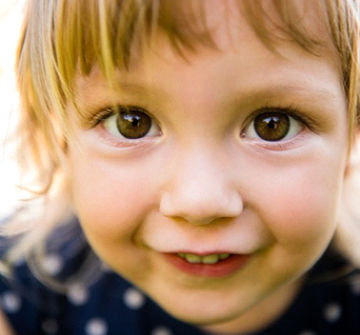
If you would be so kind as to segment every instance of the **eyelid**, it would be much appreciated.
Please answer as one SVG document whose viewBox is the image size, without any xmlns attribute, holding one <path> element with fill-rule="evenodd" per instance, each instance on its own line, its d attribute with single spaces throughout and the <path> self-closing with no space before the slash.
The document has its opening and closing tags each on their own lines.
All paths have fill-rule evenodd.
<svg viewBox="0 0 360 335">
<path fill-rule="evenodd" d="M 105 108 L 94 114 L 89 122 L 91 123 L 91 128 L 96 128 L 97 126 L 99 130 L 102 134 L 101 137 L 116 146 L 125 144 L 130 145 L 134 145 L 139 142 L 148 140 L 149 138 L 153 138 L 157 137 L 161 135 L 161 129 L 157 120 L 152 114 L 145 109 L 141 107 L 134 105 L 117 105 Z M 126 110 L 135 112 L 134 111 L 142 113 L 148 116 L 151 120 L 151 125 L 149 131 L 143 137 L 135 138 L 128 138 L 122 135 L 118 128 L 115 130 L 116 134 L 113 133 L 108 129 L 104 125 L 110 118 L 115 117 L 122 111 L 126 111 Z"/>
<path fill-rule="evenodd" d="M 309 117 L 299 109 L 296 107 L 292 106 L 286 107 L 281 107 L 267 106 L 258 109 L 252 113 L 251 113 L 249 117 L 246 118 L 243 129 L 244 129 L 249 126 L 250 123 L 258 116 L 265 113 L 272 113 L 270 112 L 286 114 L 287 116 L 291 117 L 301 123 L 306 127 L 310 129 L 315 132 L 318 125 Z"/>
<path fill-rule="evenodd" d="M 152 115 L 152 114 L 148 112 L 145 108 L 139 106 L 131 105 L 112 105 L 114 106 L 109 106 L 101 109 L 97 112 L 92 114 L 90 118 L 89 117 L 89 121 L 94 127 L 111 116 L 116 114 L 118 112 L 117 111 L 129 109 L 129 110 L 134 109 L 138 111 L 146 114 L 153 119 L 155 119 Z"/>
<path fill-rule="evenodd" d="M 273 106 L 269 105 L 269 106 L 262 107 L 257 109 L 253 112 L 250 115 L 247 119 L 247 123 L 254 119 L 261 114 L 274 112 L 275 113 L 282 113 L 292 117 L 299 120 L 300 121 L 304 118 L 305 118 L 302 114 L 299 109 L 293 106 L 283 107 Z M 305 122 L 307 121 L 306 119 Z"/>
</svg>

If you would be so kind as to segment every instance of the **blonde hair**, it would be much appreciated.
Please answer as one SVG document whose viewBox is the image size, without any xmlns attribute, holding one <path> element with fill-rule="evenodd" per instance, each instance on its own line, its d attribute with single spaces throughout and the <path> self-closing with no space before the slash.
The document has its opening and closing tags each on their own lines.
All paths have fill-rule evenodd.
<svg viewBox="0 0 360 335">
<path fill-rule="evenodd" d="M 71 139 L 71 130 L 67 119 L 66 106 L 69 101 L 74 101 L 75 89 L 74 84 L 77 74 L 88 76 L 96 64 L 109 82 L 114 82 L 116 69 L 128 70 L 131 63 L 133 45 L 140 47 L 151 45 L 153 38 L 159 30 L 166 33 L 170 43 L 180 56 L 185 57 L 187 52 L 196 52 L 201 47 L 217 48 L 206 25 L 205 7 L 202 0 L 185 0 L 181 1 L 157 0 L 28 0 L 25 14 L 23 30 L 18 52 L 17 68 L 18 84 L 21 100 L 21 115 L 18 133 L 20 137 L 18 153 L 25 177 L 21 186 L 29 191 L 32 197 L 23 203 L 22 210 L 1 227 L 1 234 L 21 236 L 8 255 L 9 263 L 26 253 L 32 253 L 51 233 L 62 222 L 66 222 L 71 212 L 67 194 L 65 153 L 67 144 Z M 358 119 L 359 85 L 359 4 L 357 0 L 324 0 L 324 22 L 339 57 L 348 101 L 348 112 L 352 135 Z M 270 1 L 280 19 L 281 24 L 271 19 L 263 6 L 265 2 L 260 0 L 238 0 L 239 10 L 243 11 L 253 28 L 268 47 L 276 51 L 276 37 L 268 27 L 280 29 L 307 51 L 316 53 L 316 47 L 322 43 L 308 32 L 301 19 L 306 13 L 299 12 L 290 0 L 274 0 Z M 343 248 L 350 233 L 338 233 L 338 246 L 360 266 L 360 247 Z M 344 222 L 339 229 L 347 232 Z M 352 229 L 359 229 L 356 221 Z M 314 1 L 308 0 L 308 5 Z"/>
</svg>

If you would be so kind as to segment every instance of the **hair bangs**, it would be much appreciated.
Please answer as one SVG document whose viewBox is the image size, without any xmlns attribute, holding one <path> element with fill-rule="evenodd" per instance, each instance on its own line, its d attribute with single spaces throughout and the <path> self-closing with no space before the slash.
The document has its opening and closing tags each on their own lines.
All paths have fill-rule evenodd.
<svg viewBox="0 0 360 335">
<path fill-rule="evenodd" d="M 183 56 L 185 49 L 194 51 L 199 43 L 214 47 L 210 34 L 207 30 L 205 19 L 205 15 L 199 15 L 202 11 L 202 2 L 186 1 L 190 6 L 185 6 L 178 2 L 155 0 L 132 0 L 128 1 L 110 0 L 87 0 L 65 1 L 57 1 L 57 6 L 53 7 L 52 38 L 54 67 L 56 68 L 59 79 L 59 90 L 65 89 L 64 96 L 72 101 L 74 79 L 77 74 L 88 76 L 96 63 L 107 80 L 112 81 L 117 70 L 128 70 L 130 66 L 133 55 L 143 48 L 152 44 L 159 30 L 165 32 L 171 44 L 178 53 Z"/>
</svg>

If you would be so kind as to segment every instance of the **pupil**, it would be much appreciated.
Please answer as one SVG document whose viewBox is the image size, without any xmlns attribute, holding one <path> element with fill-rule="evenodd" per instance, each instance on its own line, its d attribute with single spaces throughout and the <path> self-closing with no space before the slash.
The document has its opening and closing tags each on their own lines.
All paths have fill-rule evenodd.
<svg viewBox="0 0 360 335">
<path fill-rule="evenodd" d="M 259 115 L 255 118 L 254 123 L 255 130 L 258 136 L 262 139 L 268 141 L 278 141 L 284 138 L 288 134 L 290 127 L 290 119 L 286 114 L 282 113 L 264 113 Z"/>
<path fill-rule="evenodd" d="M 138 115 L 130 115 L 124 114 L 126 115 L 123 115 L 124 120 L 132 124 L 132 126 L 137 127 L 139 126 L 140 119 Z"/>
<path fill-rule="evenodd" d="M 276 128 L 276 123 L 272 120 L 271 120 L 268 125 L 269 128 L 274 129 Z"/>
<path fill-rule="evenodd" d="M 138 139 L 144 137 L 149 132 L 152 123 L 151 119 L 148 115 L 141 111 L 134 109 L 126 109 L 128 110 L 123 110 L 119 112 L 117 119 L 117 127 L 122 136 L 129 139 Z"/>
</svg>

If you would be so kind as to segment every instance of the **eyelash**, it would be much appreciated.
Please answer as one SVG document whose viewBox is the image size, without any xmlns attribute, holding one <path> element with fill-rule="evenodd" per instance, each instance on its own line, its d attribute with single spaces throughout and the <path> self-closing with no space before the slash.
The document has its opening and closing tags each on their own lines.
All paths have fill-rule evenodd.
<svg viewBox="0 0 360 335">
<path fill-rule="evenodd" d="M 114 109 L 117 108 L 122 107 L 120 106 L 118 107 L 107 107 L 103 109 L 102 108 L 99 112 L 92 116 L 89 122 L 91 126 L 91 127 L 95 127 L 99 125 L 99 124 L 107 119 L 111 116 L 115 115 L 115 113 Z"/>
<path fill-rule="evenodd" d="M 302 123 L 307 126 L 311 127 L 313 122 L 307 117 L 304 114 L 300 109 L 293 105 L 285 106 L 265 105 L 265 106 L 257 109 L 249 116 L 246 122 L 248 122 L 260 115 L 264 113 L 271 112 L 282 113 L 287 115 Z"/>
<path fill-rule="evenodd" d="M 100 111 L 92 115 L 92 117 L 88 119 L 89 128 L 94 128 L 98 127 L 100 137 L 106 141 L 113 146 L 118 147 L 131 146 L 143 144 L 150 138 L 155 138 L 154 132 L 161 134 L 159 124 L 154 116 L 145 108 L 139 106 L 131 105 L 114 105 L 114 106 L 101 109 Z M 133 116 L 139 116 L 139 113 L 144 115 L 142 116 L 147 116 L 150 120 L 150 125 L 149 129 L 144 136 L 133 138 L 125 137 L 121 132 L 119 128 L 117 128 L 118 136 L 114 135 L 106 128 L 105 123 L 112 117 L 116 116 L 120 116 L 123 112 Z M 133 119 L 136 123 L 136 125 L 140 125 L 140 128 L 142 122 Z M 154 136 L 147 136 L 152 134 Z M 112 123 L 111 126 L 115 126 Z"/>
<path fill-rule="evenodd" d="M 245 124 L 241 131 L 241 138 L 245 140 L 248 139 L 257 145 L 267 149 L 277 151 L 286 150 L 292 148 L 298 142 L 302 140 L 304 135 L 303 133 L 306 129 L 316 133 L 317 126 L 315 122 L 310 118 L 305 115 L 300 109 L 292 105 L 291 106 L 283 107 L 267 105 L 267 106 L 258 109 L 254 112 L 246 119 Z M 299 123 L 301 127 L 298 133 L 288 139 L 284 138 L 274 141 L 269 141 L 259 138 L 249 138 L 244 134 L 249 128 L 252 123 L 255 122 L 256 118 L 266 114 L 277 114 L 286 115 L 289 120 L 291 119 Z M 294 121 L 290 121 L 289 127 L 291 127 L 291 123 Z"/>
<path fill-rule="evenodd" d="M 293 106 L 285 107 L 275 107 L 270 105 L 258 109 L 247 118 L 244 123 L 245 124 L 240 133 L 241 138 L 246 139 L 245 132 L 251 124 L 257 117 L 267 113 L 277 113 L 285 115 L 295 120 L 301 124 L 304 129 L 309 129 L 315 131 L 316 125 L 314 125 L 313 121 L 307 117 L 297 108 Z M 95 128 L 112 116 L 116 115 L 117 110 L 133 109 L 141 112 L 149 116 L 154 123 L 159 124 L 155 118 L 144 108 L 136 106 L 119 106 L 103 108 L 89 120 L 91 128 Z M 253 141 L 261 142 L 261 145 L 265 146 L 270 149 L 277 150 L 285 149 L 285 148 L 291 141 L 293 144 L 298 136 L 294 136 L 294 138 L 283 140 L 269 141 L 261 139 L 255 140 Z M 103 129 L 102 137 L 108 141 L 110 141 L 112 145 L 119 146 L 126 144 L 132 145 L 144 138 L 142 137 L 135 141 L 130 139 L 118 137 L 109 134 L 107 130 Z"/>
</svg>

